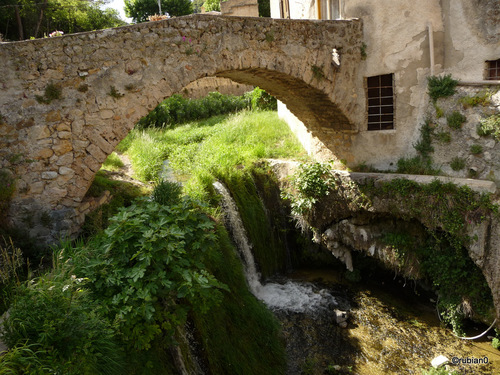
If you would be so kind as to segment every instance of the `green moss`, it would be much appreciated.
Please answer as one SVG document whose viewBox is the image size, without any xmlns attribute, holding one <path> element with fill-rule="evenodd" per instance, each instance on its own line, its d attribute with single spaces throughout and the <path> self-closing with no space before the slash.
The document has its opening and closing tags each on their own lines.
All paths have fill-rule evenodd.
<svg viewBox="0 0 500 375">
<path fill-rule="evenodd" d="M 192 315 L 192 320 L 200 337 L 201 353 L 212 374 L 284 374 L 286 361 L 283 342 L 279 338 L 279 323 L 269 310 L 248 291 L 244 276 L 241 262 L 237 256 L 227 233 L 223 227 L 218 227 L 217 232 L 219 240 L 219 251 L 212 254 L 206 262 L 218 280 L 230 286 L 231 292 L 225 292 L 222 303 L 217 307 L 213 308 L 204 315 L 194 311 Z"/>
<path fill-rule="evenodd" d="M 312 73 L 314 78 L 319 81 L 325 78 L 324 72 L 323 71 L 323 67 L 318 66 L 316 65 L 312 65 L 311 68 Z"/>
</svg>

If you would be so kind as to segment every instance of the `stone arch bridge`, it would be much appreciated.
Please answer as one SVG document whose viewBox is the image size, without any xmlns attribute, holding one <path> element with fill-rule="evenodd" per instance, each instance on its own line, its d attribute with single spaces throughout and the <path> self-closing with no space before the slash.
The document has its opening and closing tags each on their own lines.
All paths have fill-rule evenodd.
<svg viewBox="0 0 500 375">
<path fill-rule="evenodd" d="M 355 124 L 359 123 L 355 87 L 361 87 L 356 73 L 361 57 L 362 25 L 359 20 L 337 21 L 285 20 L 204 15 L 193 15 L 161 21 L 45 39 L 0 44 L 0 169 L 8 170 L 17 181 L 8 214 L 9 223 L 24 226 L 27 219 L 30 223 L 30 234 L 48 243 L 65 234 L 71 234 L 78 230 L 84 218 L 82 201 L 102 163 L 139 120 L 165 98 L 179 92 L 189 83 L 206 76 L 227 77 L 237 82 L 259 86 L 282 101 L 317 136 L 327 144 L 332 132 L 357 130 Z M 340 54 L 340 67 L 331 61 L 334 47 Z"/>
</svg>

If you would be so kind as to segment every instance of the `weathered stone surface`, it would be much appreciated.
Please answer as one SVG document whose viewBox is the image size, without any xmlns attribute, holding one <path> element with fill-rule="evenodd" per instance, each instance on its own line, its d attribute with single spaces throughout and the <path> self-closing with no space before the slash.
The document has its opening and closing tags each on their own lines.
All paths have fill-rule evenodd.
<svg viewBox="0 0 500 375">
<path fill-rule="evenodd" d="M 57 178 L 58 174 L 57 172 L 51 171 L 45 171 L 41 173 L 42 179 L 48 180 Z"/>
<path fill-rule="evenodd" d="M 329 129 L 356 130 L 359 114 L 340 109 L 353 107 L 358 99 L 344 93 L 362 86 L 362 78 L 355 72 L 361 59 L 362 25 L 360 20 L 321 21 L 284 20 L 203 15 L 192 15 L 158 22 L 38 40 L 0 44 L 0 61 L 2 65 L 0 100 L 1 121 L 0 134 L 0 167 L 8 166 L 17 175 L 22 175 L 23 186 L 29 187 L 36 182 L 47 181 L 22 194 L 16 190 L 9 214 L 10 221 L 16 222 L 24 207 L 35 209 L 30 195 L 37 193 L 37 210 L 50 211 L 63 208 L 67 202 L 80 202 L 101 164 L 139 119 L 150 111 L 162 100 L 201 78 L 212 77 L 229 79 L 244 85 L 259 86 L 285 103 L 312 130 L 328 139 Z M 43 95 L 49 83 L 61 87 L 61 98 L 43 104 L 36 101 L 36 95 Z M 331 64 L 331 48 L 342 49 L 342 65 L 334 71 Z M 41 161 L 10 165 L 9 155 L 22 155 L 22 160 Z M 313 65 L 322 70 L 325 79 L 315 79 L 312 75 Z M 81 220 L 75 211 L 65 211 L 65 215 L 74 215 L 76 221 Z M 23 86 L 23 79 L 30 79 L 29 86 Z M 85 90 L 78 89 L 84 84 Z"/>
</svg>

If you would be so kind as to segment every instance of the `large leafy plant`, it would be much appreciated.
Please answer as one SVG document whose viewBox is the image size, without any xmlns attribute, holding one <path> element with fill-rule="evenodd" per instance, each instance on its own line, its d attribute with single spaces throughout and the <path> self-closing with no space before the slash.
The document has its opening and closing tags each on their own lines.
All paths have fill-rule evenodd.
<svg viewBox="0 0 500 375">
<path fill-rule="evenodd" d="M 142 200 L 123 210 L 112 219 L 109 227 L 89 247 L 89 251 L 85 258 L 75 259 L 75 263 L 89 279 L 96 295 L 104 301 L 106 313 L 115 320 L 124 339 L 130 342 L 136 349 L 147 349 L 153 339 L 161 333 L 172 334 L 176 327 L 184 322 L 189 308 L 205 311 L 220 300 L 221 295 L 217 289 L 226 287 L 206 271 L 202 262 L 204 257 L 216 244 L 217 239 L 214 230 L 214 224 L 189 197 L 178 200 L 176 204 L 162 205 L 153 201 Z"/>
</svg>

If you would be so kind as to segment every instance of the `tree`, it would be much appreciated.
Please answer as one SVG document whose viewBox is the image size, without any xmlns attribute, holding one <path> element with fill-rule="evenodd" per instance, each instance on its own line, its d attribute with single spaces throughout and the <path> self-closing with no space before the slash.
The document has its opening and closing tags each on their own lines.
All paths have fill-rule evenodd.
<svg viewBox="0 0 500 375">
<path fill-rule="evenodd" d="M 132 18 L 136 23 L 148 21 L 148 17 L 159 13 L 158 0 L 125 0 L 125 11 L 127 16 Z M 191 0 L 161 0 L 161 5 L 162 13 L 167 13 L 171 16 L 180 16 L 190 14 L 193 12 Z"/>
<path fill-rule="evenodd" d="M 101 7 L 110 0 L 0 0 L 0 33 L 4 33 L 5 38 L 9 40 L 18 40 L 41 37 L 57 30 L 69 33 L 88 31 L 124 25 L 124 21 L 120 19 L 118 12 L 112 9 L 101 10 Z"/>
<path fill-rule="evenodd" d="M 203 5 L 204 9 L 206 12 L 215 11 L 220 11 L 220 1 L 218 0 L 206 0 L 204 4 Z"/>
</svg>

